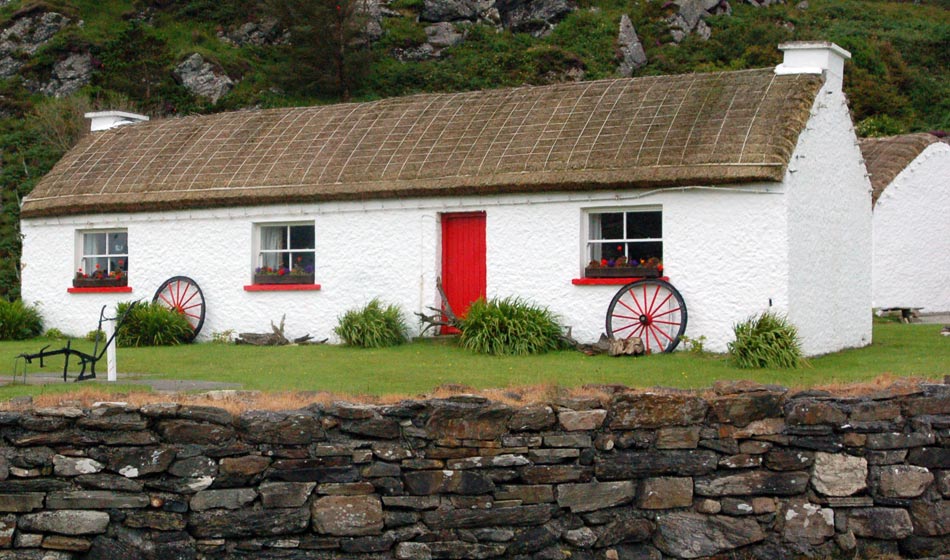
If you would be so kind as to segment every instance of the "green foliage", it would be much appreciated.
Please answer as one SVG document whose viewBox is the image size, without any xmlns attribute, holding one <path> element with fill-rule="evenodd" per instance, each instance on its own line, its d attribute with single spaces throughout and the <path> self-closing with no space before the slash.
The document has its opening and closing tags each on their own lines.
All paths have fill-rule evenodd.
<svg viewBox="0 0 950 560">
<path fill-rule="evenodd" d="M 338 319 L 338 325 L 333 330 L 347 345 L 368 348 L 380 348 L 398 345 L 407 341 L 407 328 L 400 309 L 397 305 L 392 304 L 385 306 L 375 298 L 362 308 L 350 310 Z"/>
<path fill-rule="evenodd" d="M 191 336 L 193 331 L 185 316 L 167 308 L 159 302 L 138 304 L 129 311 L 131 303 L 125 302 L 117 305 L 117 315 L 121 316 L 128 312 L 117 333 L 116 340 L 119 346 L 128 347 L 178 345 L 186 342 Z"/>
<path fill-rule="evenodd" d="M 9 301 L 0 298 L 0 340 L 22 340 L 38 336 L 43 331 L 43 323 L 41 314 L 35 306 L 26 306 L 21 300 Z"/>
<path fill-rule="evenodd" d="M 268 0 L 266 4 L 269 12 L 277 18 L 290 35 L 290 45 L 286 47 L 287 61 L 280 69 L 283 73 L 276 75 L 287 88 L 308 92 L 312 95 L 331 95 L 347 101 L 362 84 L 369 71 L 373 53 L 364 32 L 367 16 L 361 8 L 362 0 Z"/>
<path fill-rule="evenodd" d="M 706 355 L 705 344 L 707 340 L 706 336 L 702 335 L 696 338 L 692 338 L 684 335 L 679 338 L 683 342 L 686 349 L 689 353 L 697 355 Z"/>
<path fill-rule="evenodd" d="M 562 348 L 561 329 L 554 314 L 546 308 L 529 303 L 519 298 L 508 297 L 503 299 L 493 299 L 489 301 L 482 299 L 473 302 L 460 326 L 461 334 L 459 341 L 460 346 L 478 353 L 496 355 L 525 355 L 542 353 Z"/>
<path fill-rule="evenodd" d="M 45 338 L 53 340 L 63 340 L 69 337 L 59 329 L 55 328 L 49 328 L 43 335 Z"/>
<path fill-rule="evenodd" d="M 95 343 L 96 341 L 103 342 L 105 341 L 105 333 L 100 329 L 90 330 L 84 337 L 86 341 Z"/>
<path fill-rule="evenodd" d="M 797 330 L 785 317 L 767 310 L 759 316 L 753 316 L 741 323 L 734 325 L 735 341 L 727 344 L 732 360 L 737 367 L 744 368 L 797 368 L 803 361 Z"/>
<path fill-rule="evenodd" d="M 212 343 L 221 344 L 227 344 L 232 342 L 235 332 L 233 329 L 228 329 L 223 331 L 214 331 L 212 334 Z"/>
<path fill-rule="evenodd" d="M 885 114 L 868 117 L 857 123 L 855 127 L 856 133 L 862 137 L 881 137 L 902 134 L 906 132 L 906 129 L 902 123 L 895 118 Z"/>
</svg>

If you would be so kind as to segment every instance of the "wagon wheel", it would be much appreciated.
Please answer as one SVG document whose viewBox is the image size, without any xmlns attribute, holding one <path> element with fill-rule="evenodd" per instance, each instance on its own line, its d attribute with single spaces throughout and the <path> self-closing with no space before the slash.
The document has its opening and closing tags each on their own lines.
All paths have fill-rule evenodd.
<svg viewBox="0 0 950 560">
<path fill-rule="evenodd" d="M 659 279 L 642 279 L 623 286 L 613 298 L 608 308 L 606 320 L 606 332 L 609 337 L 620 338 L 640 337 L 643 341 L 646 353 L 672 352 L 678 345 L 687 325 L 687 310 L 681 294 L 669 283 Z"/>
<path fill-rule="evenodd" d="M 192 328 L 193 332 L 187 342 L 193 341 L 201 330 L 205 317 L 206 306 L 202 291 L 195 281 L 185 276 L 174 276 L 162 283 L 153 297 L 153 302 L 159 302 L 169 309 L 176 311 L 185 316 Z"/>
</svg>

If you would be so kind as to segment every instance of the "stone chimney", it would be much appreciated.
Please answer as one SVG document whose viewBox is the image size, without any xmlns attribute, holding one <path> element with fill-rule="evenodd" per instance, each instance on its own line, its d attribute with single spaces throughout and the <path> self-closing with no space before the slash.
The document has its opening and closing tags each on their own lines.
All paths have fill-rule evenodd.
<svg viewBox="0 0 950 560">
<path fill-rule="evenodd" d="M 106 130 L 117 127 L 150 120 L 148 116 L 119 111 L 85 112 L 84 117 L 90 120 L 90 131 L 94 132 Z"/>
<path fill-rule="evenodd" d="M 784 61 L 775 68 L 775 73 L 780 75 L 806 73 L 811 74 L 823 74 L 825 82 L 824 89 L 828 91 L 841 91 L 845 61 L 851 58 L 851 54 L 833 42 L 816 41 L 784 42 L 777 47 L 784 53 Z"/>
</svg>

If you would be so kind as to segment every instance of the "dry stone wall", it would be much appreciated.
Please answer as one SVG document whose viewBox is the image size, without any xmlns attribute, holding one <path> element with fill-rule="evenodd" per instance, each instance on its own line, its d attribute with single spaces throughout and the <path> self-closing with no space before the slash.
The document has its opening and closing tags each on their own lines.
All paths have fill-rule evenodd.
<svg viewBox="0 0 950 560">
<path fill-rule="evenodd" d="M 734 382 L 704 397 L 691 393 L 633 393 L 615 387 L 611 398 L 564 398 L 548 404 L 514 407 L 471 396 L 374 406 L 337 404 L 287 412 L 250 411 L 236 416 L 220 408 L 164 404 L 135 407 L 112 403 L 87 409 L 69 407 L 0 412 L 0 559 L 402 559 L 641 559 L 726 557 L 776 560 L 847 553 L 848 558 L 890 553 L 917 558 L 950 554 L 950 386 L 938 384 L 897 388 L 867 397 L 841 398 L 818 392 L 793 394 L 777 387 Z"/>
</svg>

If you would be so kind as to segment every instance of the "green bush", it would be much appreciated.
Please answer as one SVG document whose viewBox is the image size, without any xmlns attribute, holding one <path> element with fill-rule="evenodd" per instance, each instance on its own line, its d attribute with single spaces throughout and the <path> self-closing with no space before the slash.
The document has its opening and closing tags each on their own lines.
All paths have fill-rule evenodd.
<svg viewBox="0 0 950 560">
<path fill-rule="evenodd" d="M 22 300 L 8 301 L 0 298 L 0 340 L 23 340 L 38 336 L 43 330 L 42 318 L 36 306 L 27 306 L 23 304 Z"/>
<path fill-rule="evenodd" d="M 369 348 L 378 348 L 398 345 L 407 341 L 407 327 L 403 319 L 401 309 L 395 305 L 384 306 L 378 299 L 374 298 L 365 307 L 348 311 L 338 319 L 338 326 L 334 328 L 334 332 L 348 345 Z"/>
<path fill-rule="evenodd" d="M 46 338 L 52 340 L 63 340 L 69 338 L 68 336 L 59 329 L 55 328 L 50 328 L 42 335 Z"/>
<path fill-rule="evenodd" d="M 518 298 L 509 298 L 504 299 L 478 300 L 472 304 L 461 324 L 460 345 L 475 352 L 494 355 L 520 355 L 537 354 L 562 348 L 561 329 L 554 314 L 546 308 L 534 305 Z"/>
<path fill-rule="evenodd" d="M 116 335 L 117 345 L 127 347 L 176 345 L 186 342 L 192 335 L 193 331 L 185 316 L 169 309 L 160 303 L 137 304 L 127 315 L 121 325 Z M 131 303 L 125 302 L 117 305 L 117 314 L 121 317 L 128 310 Z"/>
<path fill-rule="evenodd" d="M 734 326 L 736 340 L 728 344 L 729 351 L 736 366 L 742 368 L 797 368 L 803 360 L 796 327 L 788 322 L 786 317 L 767 311 L 758 316 L 753 316 L 745 321 Z"/>
</svg>

